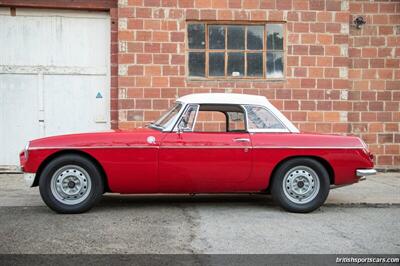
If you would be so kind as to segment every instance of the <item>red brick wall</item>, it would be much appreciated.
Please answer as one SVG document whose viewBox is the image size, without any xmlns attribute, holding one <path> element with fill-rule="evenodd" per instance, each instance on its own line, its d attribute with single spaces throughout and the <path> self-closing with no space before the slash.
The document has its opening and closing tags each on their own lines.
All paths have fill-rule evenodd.
<svg viewBox="0 0 400 266">
<path fill-rule="evenodd" d="M 350 1 L 350 11 L 354 19 L 357 15 L 362 15 L 367 22 L 360 30 L 352 27 L 350 31 L 349 46 L 349 54 L 350 62 L 349 79 L 352 89 L 348 97 L 353 103 L 353 110 L 348 114 L 351 127 L 350 132 L 361 136 L 368 144 L 370 148 L 377 156 L 377 165 L 384 167 L 400 167 L 400 135 L 399 131 L 400 113 L 399 107 L 400 95 L 400 2 L 390 2 Z"/>
<path fill-rule="evenodd" d="M 118 33 L 118 94 L 114 102 L 118 110 L 118 128 L 129 128 L 141 126 L 146 122 L 154 119 L 173 102 L 176 97 L 191 93 L 204 92 L 232 92 L 264 95 L 303 131 L 361 135 L 368 142 L 375 153 L 380 167 L 397 167 L 399 160 L 399 85 L 397 80 L 399 76 L 399 3 L 375 3 L 355 1 L 315 0 L 120 0 L 118 11 L 119 28 Z M 187 78 L 185 62 L 186 56 L 185 47 L 186 25 L 188 20 L 227 21 L 284 21 L 286 25 L 286 77 L 283 81 L 249 80 L 193 81 Z M 357 14 L 365 15 L 368 21 L 363 30 L 355 30 L 349 23 L 352 15 Z M 362 49 L 359 42 L 367 42 L 362 38 L 367 38 L 368 42 Z M 385 45 L 379 44 L 383 41 L 377 37 L 383 37 Z M 373 66 L 374 70 L 366 69 Z M 361 6 L 361 11 L 355 10 Z"/>
</svg>

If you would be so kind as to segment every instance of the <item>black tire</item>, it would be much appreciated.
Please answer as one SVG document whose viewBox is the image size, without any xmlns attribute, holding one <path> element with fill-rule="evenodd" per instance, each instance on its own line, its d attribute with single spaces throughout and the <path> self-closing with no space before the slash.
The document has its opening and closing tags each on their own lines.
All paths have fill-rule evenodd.
<svg viewBox="0 0 400 266">
<path fill-rule="evenodd" d="M 317 161 L 310 158 L 294 158 L 280 165 L 274 174 L 271 186 L 271 193 L 274 200 L 277 203 L 284 209 L 290 212 L 301 213 L 306 213 L 314 211 L 324 203 L 329 193 L 330 187 L 330 181 L 328 171 Z M 295 169 L 302 169 L 302 166 L 304 170 L 311 169 L 315 172 L 310 174 L 316 174 L 316 178 L 318 178 L 319 184 L 319 189 L 315 189 L 315 192 L 311 193 L 315 196 L 309 198 L 310 201 L 305 203 L 297 203 L 295 198 L 298 194 L 294 193 L 291 197 L 290 193 L 289 184 L 285 193 L 283 185 L 285 179 L 285 187 L 291 173 L 297 173 Z M 294 182 L 298 188 L 299 183 Z M 301 185 L 302 188 L 304 186 L 304 182 Z M 311 181 L 308 186 L 312 186 Z M 287 174 L 287 179 L 284 178 Z"/>
<path fill-rule="evenodd" d="M 101 174 L 98 168 L 88 159 L 82 156 L 73 154 L 68 154 L 57 157 L 51 161 L 43 170 L 39 178 L 39 188 L 41 196 L 46 205 L 54 211 L 58 213 L 69 214 L 83 213 L 91 209 L 100 200 L 104 190 L 104 186 Z M 85 197 L 82 202 L 75 204 L 63 204 L 57 197 L 58 193 L 52 193 L 52 179 L 55 174 L 62 169 L 70 166 L 78 167 L 76 168 L 84 170 L 88 180 L 84 179 L 85 181 L 90 182 L 90 186 L 86 186 L 89 188 L 84 192 Z"/>
</svg>

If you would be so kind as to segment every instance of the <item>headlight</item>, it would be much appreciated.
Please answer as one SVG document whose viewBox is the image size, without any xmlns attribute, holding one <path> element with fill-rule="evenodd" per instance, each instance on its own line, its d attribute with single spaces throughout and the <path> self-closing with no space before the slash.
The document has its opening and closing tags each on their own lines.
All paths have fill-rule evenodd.
<svg viewBox="0 0 400 266">
<path fill-rule="evenodd" d="M 25 146 L 24 151 L 24 155 L 27 161 L 29 154 L 28 150 L 29 148 L 29 143 L 30 145 L 29 141 Z"/>
</svg>

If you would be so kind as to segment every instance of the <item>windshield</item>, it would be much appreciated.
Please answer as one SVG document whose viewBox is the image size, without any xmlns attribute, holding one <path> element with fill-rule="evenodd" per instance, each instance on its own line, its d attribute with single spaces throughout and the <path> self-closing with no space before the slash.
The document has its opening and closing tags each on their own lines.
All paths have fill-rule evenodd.
<svg viewBox="0 0 400 266">
<path fill-rule="evenodd" d="M 182 107 L 182 105 L 181 103 L 177 103 L 172 107 L 163 115 L 157 120 L 156 121 L 151 123 L 149 126 L 150 127 L 157 129 L 161 129 L 161 130 L 169 126 L 175 119 Z"/>
</svg>

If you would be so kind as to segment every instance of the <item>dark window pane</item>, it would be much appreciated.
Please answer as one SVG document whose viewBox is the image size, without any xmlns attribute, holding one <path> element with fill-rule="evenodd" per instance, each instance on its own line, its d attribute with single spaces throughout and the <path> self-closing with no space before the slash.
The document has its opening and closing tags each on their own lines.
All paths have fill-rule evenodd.
<svg viewBox="0 0 400 266">
<path fill-rule="evenodd" d="M 268 25 L 267 26 L 267 49 L 270 50 L 283 50 L 283 26 L 279 24 L 270 24 Z"/>
<path fill-rule="evenodd" d="M 228 26 L 228 49 L 245 49 L 245 27 L 243 26 Z"/>
<path fill-rule="evenodd" d="M 189 52 L 189 76 L 202 77 L 206 76 L 205 75 L 205 53 L 203 52 Z"/>
<path fill-rule="evenodd" d="M 189 48 L 194 49 L 201 49 L 205 48 L 205 25 L 203 24 L 189 24 L 188 27 L 188 42 Z"/>
<path fill-rule="evenodd" d="M 263 38 L 264 26 L 248 26 L 247 31 L 247 49 L 252 50 L 262 50 L 263 48 Z"/>
<path fill-rule="evenodd" d="M 209 76 L 223 76 L 225 75 L 224 71 L 225 67 L 225 58 L 224 53 L 210 53 L 209 56 Z"/>
<path fill-rule="evenodd" d="M 262 53 L 248 53 L 247 56 L 247 76 L 263 76 L 263 66 Z"/>
<path fill-rule="evenodd" d="M 235 77 L 242 77 L 244 74 L 244 53 L 234 52 L 230 53 L 228 53 L 228 71 L 227 75 Z"/>
<path fill-rule="evenodd" d="M 209 48 L 212 49 L 225 49 L 225 28 L 224 26 L 220 26 L 212 25 L 214 26 L 209 26 Z"/>
<path fill-rule="evenodd" d="M 270 78 L 282 78 L 283 76 L 283 53 L 281 52 L 267 52 L 267 77 Z"/>
</svg>

